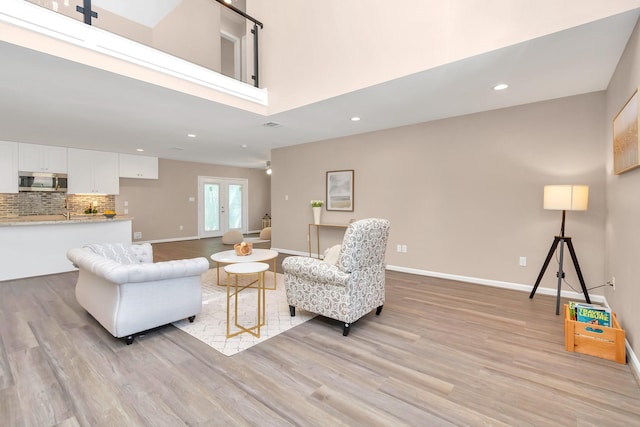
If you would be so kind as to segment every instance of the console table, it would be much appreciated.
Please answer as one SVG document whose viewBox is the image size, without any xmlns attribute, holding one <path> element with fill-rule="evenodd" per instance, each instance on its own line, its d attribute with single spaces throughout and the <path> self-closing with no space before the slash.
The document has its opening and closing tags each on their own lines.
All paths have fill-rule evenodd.
<svg viewBox="0 0 640 427">
<path fill-rule="evenodd" d="M 308 230 L 309 242 L 309 257 L 313 256 L 312 255 L 312 227 L 315 227 L 316 231 L 317 253 L 318 258 L 320 258 L 320 228 L 336 228 L 345 229 L 349 226 L 346 224 L 309 224 Z"/>
</svg>

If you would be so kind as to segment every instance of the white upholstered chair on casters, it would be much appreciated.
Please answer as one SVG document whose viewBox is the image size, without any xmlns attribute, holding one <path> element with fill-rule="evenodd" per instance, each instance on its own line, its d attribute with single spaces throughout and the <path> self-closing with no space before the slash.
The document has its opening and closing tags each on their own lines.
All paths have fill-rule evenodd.
<svg viewBox="0 0 640 427">
<path fill-rule="evenodd" d="M 348 335 L 351 324 L 375 308 L 377 316 L 381 312 L 385 299 L 385 256 L 390 224 L 388 220 L 371 218 L 352 222 L 347 229 L 340 250 L 337 263 L 333 265 L 314 258 L 298 256 L 286 258 L 282 264 L 285 276 L 285 286 L 291 316 L 295 316 L 296 307 L 343 322 L 343 336 Z"/>
</svg>

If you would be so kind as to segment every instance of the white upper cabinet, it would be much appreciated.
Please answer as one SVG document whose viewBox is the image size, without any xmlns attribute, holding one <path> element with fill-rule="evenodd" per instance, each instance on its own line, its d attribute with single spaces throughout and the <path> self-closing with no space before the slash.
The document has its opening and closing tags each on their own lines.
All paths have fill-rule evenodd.
<svg viewBox="0 0 640 427">
<path fill-rule="evenodd" d="M 19 159 L 19 171 L 32 172 L 63 173 L 67 173 L 67 147 L 50 146 L 33 144 L 18 143 Z"/>
<path fill-rule="evenodd" d="M 68 148 L 68 194 L 90 194 L 94 193 L 99 194 L 119 194 L 119 161 L 117 153 Z"/>
<path fill-rule="evenodd" d="M 18 144 L 15 142 L 10 142 L 0 141 L 0 193 L 18 193 Z"/>
<path fill-rule="evenodd" d="M 120 178 L 127 178 L 152 179 L 158 179 L 158 157 L 153 157 L 123 154 L 119 154 Z"/>
</svg>

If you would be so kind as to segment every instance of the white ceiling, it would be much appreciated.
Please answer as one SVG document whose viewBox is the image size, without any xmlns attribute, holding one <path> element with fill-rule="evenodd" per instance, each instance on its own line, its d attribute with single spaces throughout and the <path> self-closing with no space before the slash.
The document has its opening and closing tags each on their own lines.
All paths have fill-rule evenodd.
<svg viewBox="0 0 640 427">
<path fill-rule="evenodd" d="M 640 12 L 636 10 L 388 82 L 271 116 L 262 116 L 6 43 L 0 41 L 0 139 L 5 140 L 132 153 L 139 147 L 145 150 L 143 154 L 171 159 L 258 168 L 264 167 L 271 149 L 286 146 L 429 121 L 606 89 Z M 499 93 L 491 89 L 497 82 L 509 82 L 510 88 Z M 283 126 L 274 128 L 263 125 L 267 122 L 276 122 Z M 360 122 L 349 121 L 354 114 L 362 117 Z M 186 138 L 187 133 L 197 134 L 197 138 Z"/>
</svg>

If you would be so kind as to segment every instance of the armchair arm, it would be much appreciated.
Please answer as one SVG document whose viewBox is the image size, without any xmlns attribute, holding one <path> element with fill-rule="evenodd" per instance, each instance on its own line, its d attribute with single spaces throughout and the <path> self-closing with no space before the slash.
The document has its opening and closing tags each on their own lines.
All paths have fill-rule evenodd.
<svg viewBox="0 0 640 427">
<path fill-rule="evenodd" d="M 329 264 L 317 259 L 299 256 L 285 258 L 282 264 L 285 273 L 298 277 L 307 281 L 342 286 L 346 286 L 349 278 L 350 274 L 344 272 L 334 265 Z"/>
</svg>

